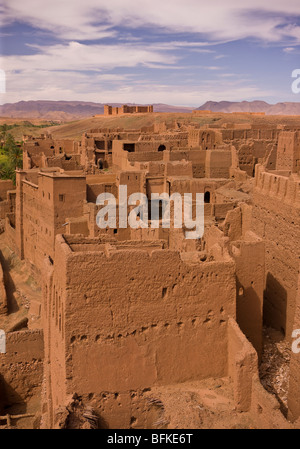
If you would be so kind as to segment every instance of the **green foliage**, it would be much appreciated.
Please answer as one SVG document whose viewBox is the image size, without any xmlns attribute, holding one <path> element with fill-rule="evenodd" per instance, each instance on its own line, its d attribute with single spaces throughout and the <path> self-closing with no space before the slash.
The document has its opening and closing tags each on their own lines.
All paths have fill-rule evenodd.
<svg viewBox="0 0 300 449">
<path fill-rule="evenodd" d="M 15 171 L 12 166 L 8 159 L 7 161 L 1 162 L 0 163 L 0 179 L 11 179 L 15 181 Z"/>
<path fill-rule="evenodd" d="M 15 183 L 15 172 L 16 168 L 22 168 L 22 148 L 19 147 L 15 141 L 15 140 L 11 134 L 7 134 L 3 147 L 3 154 L 0 159 L 0 179 L 12 179 Z"/>
</svg>

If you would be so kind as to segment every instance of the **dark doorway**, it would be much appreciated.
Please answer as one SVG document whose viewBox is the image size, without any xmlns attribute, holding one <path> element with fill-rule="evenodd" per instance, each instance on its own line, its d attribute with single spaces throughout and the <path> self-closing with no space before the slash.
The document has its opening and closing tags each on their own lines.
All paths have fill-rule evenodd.
<svg viewBox="0 0 300 449">
<path fill-rule="evenodd" d="M 130 152 L 134 152 L 135 150 L 135 144 L 133 143 L 124 143 L 123 146 L 124 151 Z"/>
<path fill-rule="evenodd" d="M 204 203 L 210 203 L 210 192 L 208 191 L 206 191 L 204 195 Z"/>
</svg>

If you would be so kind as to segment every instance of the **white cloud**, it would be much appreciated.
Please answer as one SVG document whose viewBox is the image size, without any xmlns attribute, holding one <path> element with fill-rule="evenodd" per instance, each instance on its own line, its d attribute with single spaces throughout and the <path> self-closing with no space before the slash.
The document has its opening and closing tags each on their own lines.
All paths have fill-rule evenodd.
<svg viewBox="0 0 300 449">
<path fill-rule="evenodd" d="M 291 53 L 295 51 L 295 48 L 293 47 L 287 47 L 283 49 L 283 52 L 287 53 Z"/>
<path fill-rule="evenodd" d="M 62 71 L 54 72 L 41 70 L 37 72 L 28 68 L 22 73 L 10 72 L 7 82 L 7 95 L 0 95 L 0 103 L 15 102 L 22 100 L 67 100 L 72 101 L 77 100 L 99 102 L 111 102 L 162 103 L 187 106 L 198 106 L 208 100 L 227 100 L 236 101 L 245 99 L 249 100 L 274 95 L 274 92 L 258 88 L 246 79 L 240 79 L 233 74 L 232 79 L 205 80 L 196 82 L 192 79 L 186 84 L 171 84 L 139 79 L 134 73 L 130 75 L 121 75 L 96 73 L 92 78 L 89 73 L 69 71 Z"/>
<path fill-rule="evenodd" d="M 150 46 L 122 44 L 116 45 L 86 45 L 73 41 L 67 44 L 61 44 L 50 46 L 33 46 L 38 53 L 27 55 L 16 55 L 6 56 L 1 58 L 1 66 L 8 72 L 19 70 L 24 72 L 28 69 L 56 71 L 60 70 L 97 71 L 119 67 L 133 67 L 140 65 L 153 63 L 167 65 L 174 64 L 178 58 L 171 55 L 166 56 L 163 52 L 154 49 Z"/>
<path fill-rule="evenodd" d="M 214 51 L 214 45 L 240 39 L 250 38 L 283 46 L 285 53 L 293 53 L 294 45 L 300 44 L 300 27 L 295 24 L 295 18 L 300 16 L 299 0 L 274 0 L 270 1 L 252 0 L 184 0 L 111 0 L 71 0 L 4 0 L 0 10 L 0 20 L 4 25 L 17 21 L 29 24 L 37 29 L 52 33 L 62 43 L 50 46 L 34 46 L 35 53 L 27 55 L 12 55 L 3 57 L 0 64 L 7 72 L 7 95 L 0 98 L 2 102 L 36 99 L 69 100 L 77 99 L 104 102 L 161 102 L 197 106 L 209 99 L 220 100 L 254 99 L 277 94 L 259 88 L 244 80 L 242 85 L 235 81 L 229 84 L 228 80 L 236 75 L 229 73 L 220 74 L 221 67 L 215 66 L 217 60 L 227 56 Z M 188 77 L 193 76 L 189 67 L 180 59 L 192 51 L 198 69 L 206 69 L 222 80 L 217 83 L 203 81 L 198 84 L 174 81 L 176 69 L 185 69 Z M 149 71 L 145 70 L 138 78 L 132 69 L 132 75 L 120 75 L 111 72 L 118 68 L 138 68 L 154 69 L 170 68 L 174 70 L 173 86 L 150 80 Z M 153 28 L 167 37 L 172 32 L 172 41 L 153 43 Z M 99 40 L 110 37 L 110 45 L 102 43 L 83 44 L 78 41 Z M 185 33 L 184 41 L 173 37 L 175 33 Z M 137 28 L 144 28 L 140 38 L 133 34 Z M 190 33 L 191 41 L 187 38 Z"/>
<path fill-rule="evenodd" d="M 252 0 L 212 0 L 208 2 L 203 0 L 154 0 L 114 0 L 110 2 L 106 0 L 63 0 L 52 0 L 48 2 L 41 0 L 4 0 L 3 11 L 3 23 L 19 20 L 29 23 L 36 27 L 48 30 L 65 39 L 97 39 L 107 36 L 114 37 L 114 32 L 111 28 L 116 26 L 141 27 L 149 25 L 172 31 L 184 32 L 203 33 L 210 39 L 226 39 L 231 40 L 252 37 L 270 42 L 276 42 L 289 37 L 299 42 L 300 36 L 299 27 L 291 23 L 291 16 L 300 16 L 299 0 L 274 0 L 270 1 Z"/>
<path fill-rule="evenodd" d="M 216 71 L 221 70 L 221 67 L 217 66 L 203 66 L 204 69 L 212 71 Z"/>
</svg>

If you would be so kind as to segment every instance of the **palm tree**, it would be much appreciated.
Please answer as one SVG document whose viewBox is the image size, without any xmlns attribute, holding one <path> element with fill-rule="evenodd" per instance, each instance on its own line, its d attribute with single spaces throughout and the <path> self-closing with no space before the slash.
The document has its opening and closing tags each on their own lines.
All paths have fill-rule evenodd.
<svg viewBox="0 0 300 449">
<path fill-rule="evenodd" d="M 4 151 L 7 155 L 8 160 L 4 167 L 2 168 L 3 172 L 2 178 L 10 173 L 11 173 L 10 179 L 12 179 L 15 183 L 15 169 L 18 168 L 22 168 L 22 149 L 16 143 L 13 136 L 10 134 L 8 134 L 5 141 L 4 148 L 3 146 Z"/>
<path fill-rule="evenodd" d="M 10 134 L 8 134 L 4 145 L 4 151 L 6 152 L 11 163 L 14 168 L 21 168 L 22 166 L 22 150 L 16 143 L 14 137 Z"/>
<path fill-rule="evenodd" d="M 1 132 L 0 138 L 0 142 L 1 146 L 3 146 L 5 142 L 7 132 L 9 129 L 8 125 L 6 124 L 2 124 L 4 125 L 0 126 Z"/>
<path fill-rule="evenodd" d="M 0 164 L 0 179 L 10 179 L 14 180 L 15 178 L 15 171 L 14 169 L 9 162 L 10 161 L 3 162 L 5 163 Z"/>
</svg>

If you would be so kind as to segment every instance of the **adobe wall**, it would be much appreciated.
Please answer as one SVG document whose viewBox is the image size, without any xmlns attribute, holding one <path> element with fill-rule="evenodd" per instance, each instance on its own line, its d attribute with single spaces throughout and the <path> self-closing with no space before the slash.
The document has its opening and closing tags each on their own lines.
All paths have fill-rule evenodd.
<svg viewBox="0 0 300 449">
<path fill-rule="evenodd" d="M 134 193 L 146 193 L 146 177 L 144 172 L 138 171 L 121 171 L 119 172 L 118 172 L 116 180 L 117 186 L 124 185 L 128 186 L 127 187 L 127 194 L 128 196 Z"/>
<path fill-rule="evenodd" d="M 5 279 L 1 261 L 2 257 L 1 250 L 0 252 L 0 316 L 6 314 L 8 309 L 7 298 L 5 284 Z"/>
<path fill-rule="evenodd" d="M 231 318 L 228 323 L 228 372 L 233 381 L 235 405 L 237 411 L 242 412 L 248 412 L 253 415 L 259 420 L 259 429 L 287 429 L 292 427 L 285 419 L 280 411 L 279 404 L 275 397 L 267 392 L 261 384 L 259 379 L 257 355 L 254 349 L 247 339 L 241 331 L 235 320 Z"/>
<path fill-rule="evenodd" d="M 252 399 L 252 386 L 253 378 L 257 370 L 257 357 L 254 349 L 244 336 L 236 322 L 230 317 L 228 324 L 228 375 L 232 378 L 234 386 L 234 396 L 236 409 L 240 412 L 250 411 Z"/>
<path fill-rule="evenodd" d="M 67 158 L 63 155 L 59 156 L 48 157 L 43 158 L 43 162 L 42 167 L 57 167 L 61 168 L 66 171 L 70 171 L 77 170 L 81 169 L 82 167 L 80 164 L 80 155 L 75 154 L 77 155 L 74 155 L 70 156 L 70 159 L 65 159 Z"/>
<path fill-rule="evenodd" d="M 81 217 L 77 218 L 67 218 L 66 233 L 67 234 L 78 234 L 89 237 L 90 233 L 87 219 L 84 217 Z"/>
<path fill-rule="evenodd" d="M 97 226 L 96 218 L 99 211 L 103 206 L 101 205 L 97 205 L 94 203 L 87 203 L 84 207 L 84 220 L 86 221 L 88 229 L 88 233 L 89 237 L 93 238 L 99 236 L 103 237 L 103 235 L 109 236 L 114 238 L 118 240 L 129 240 L 131 237 L 131 228 L 129 227 L 123 229 L 119 227 L 119 220 L 118 203 L 117 206 L 117 210 L 116 214 L 117 220 L 117 227 L 113 229 L 109 228 L 102 229 Z M 73 234 L 77 232 L 75 232 L 69 232 Z M 71 229 L 74 229 L 73 225 Z"/>
<path fill-rule="evenodd" d="M 204 178 L 205 176 L 206 153 L 206 151 L 203 151 L 199 149 L 195 150 L 176 150 L 170 151 L 169 158 L 170 161 L 180 161 L 184 160 L 192 162 L 193 178 Z"/>
<path fill-rule="evenodd" d="M 277 155 L 277 144 L 273 144 L 275 145 L 270 146 L 267 151 L 265 157 L 263 164 L 264 164 L 266 169 L 268 170 L 272 170 L 276 169 Z"/>
<path fill-rule="evenodd" d="M 229 171 L 232 164 L 232 158 L 231 149 L 225 150 L 223 149 L 219 150 L 217 149 L 204 151 L 200 149 L 186 150 L 171 150 L 169 157 L 170 161 L 180 161 L 184 160 L 192 162 L 193 176 L 195 178 L 229 178 Z"/>
<path fill-rule="evenodd" d="M 267 140 L 263 139 L 259 140 L 252 140 L 233 141 L 232 143 L 236 148 L 239 160 L 239 168 L 244 171 L 250 176 L 253 177 L 255 173 L 255 165 L 264 161 L 271 150 L 274 146 L 276 141 L 274 140 Z M 275 164 L 271 168 L 275 169 L 276 165 L 276 157 L 274 163 Z"/>
<path fill-rule="evenodd" d="M 64 153 L 71 154 L 77 151 L 76 144 L 73 140 L 69 139 L 53 139 L 50 137 L 45 137 L 41 138 L 39 137 L 37 138 L 33 138 L 23 143 L 23 152 L 27 153 L 30 158 L 43 155 L 50 156 L 61 154 Z"/>
<path fill-rule="evenodd" d="M 134 106 L 123 105 L 120 107 L 115 107 L 108 105 L 104 105 L 104 115 L 121 115 L 125 114 L 146 113 L 153 113 L 153 105 L 145 106 L 134 105 Z"/>
<path fill-rule="evenodd" d="M 4 201 L 0 201 L 0 219 L 5 219 L 6 214 L 10 212 L 10 205 L 8 201 L 6 200 Z"/>
<path fill-rule="evenodd" d="M 97 199 L 98 195 L 102 194 L 103 193 L 112 193 L 117 199 L 118 195 L 118 189 L 115 183 L 116 182 L 108 182 L 107 180 L 107 182 L 91 184 L 87 184 L 87 201 L 95 203 Z"/>
<path fill-rule="evenodd" d="M 207 151 L 206 153 L 205 176 L 209 178 L 229 178 L 229 171 L 232 164 L 232 156 L 231 151 L 227 151 L 221 150 L 222 151 L 214 150 L 212 151 Z"/>
<path fill-rule="evenodd" d="M 252 228 L 257 235 L 265 240 L 266 255 L 265 262 L 266 272 L 264 310 L 264 319 L 268 325 L 284 332 L 287 338 L 291 338 L 295 312 L 300 246 L 300 185 L 299 178 L 295 177 L 288 178 L 271 172 L 265 172 L 262 167 L 258 166 L 255 179 L 256 183 L 253 194 Z"/>
<path fill-rule="evenodd" d="M 13 332 L 6 334 L 6 354 L 0 354 L 0 372 L 2 387 L 2 406 L 11 405 L 17 403 L 23 403 L 40 391 L 43 375 L 43 360 L 44 356 L 43 343 L 43 332 L 40 330 L 27 330 L 23 331 Z"/>
<path fill-rule="evenodd" d="M 215 148 L 217 144 L 223 143 L 221 132 L 210 129 L 190 129 L 188 135 L 188 146 L 191 148 L 200 146 L 204 150 L 210 150 Z"/>
<path fill-rule="evenodd" d="M 175 178 L 169 178 L 170 184 L 171 182 L 170 194 L 177 192 L 183 195 L 185 193 L 192 193 L 194 196 L 197 193 L 201 193 L 210 192 L 210 203 L 215 203 L 215 193 L 216 189 L 227 183 L 229 181 L 227 179 L 223 179 L 215 180 L 207 178 L 203 179 L 194 179 L 186 178 L 182 179 L 174 177 Z"/>
<path fill-rule="evenodd" d="M 257 140 L 276 140 L 278 137 L 280 131 L 274 128 L 272 129 L 266 129 L 260 124 L 258 129 L 244 129 L 224 129 L 220 130 L 222 134 L 223 141 L 244 140 L 254 139 Z"/>
<path fill-rule="evenodd" d="M 217 243 L 223 250 L 220 256 L 224 257 L 224 251 L 228 250 L 230 255 L 235 262 L 236 266 L 236 320 L 242 331 L 254 347 L 260 359 L 262 351 L 263 302 L 265 281 L 265 247 L 264 242 L 251 232 L 248 231 L 251 223 L 249 219 L 252 213 L 252 207 L 242 203 L 240 206 L 228 212 L 224 221 L 221 226 L 222 230 L 213 226 L 205 231 L 205 246 L 206 250 L 216 247 Z"/>
<path fill-rule="evenodd" d="M 239 240 L 231 243 L 230 252 L 236 263 L 236 279 L 237 283 L 236 288 L 236 305 L 237 321 L 241 329 L 244 334 L 252 344 L 257 352 L 260 359 L 262 352 L 262 336 L 263 314 L 263 300 L 265 280 L 265 243 L 254 236 L 251 240 L 245 241 Z"/>
<path fill-rule="evenodd" d="M 87 400 L 92 397 L 99 398 L 102 416 L 113 426 L 117 418 L 111 402 L 103 400 L 104 396 L 118 396 L 125 409 L 122 420 L 122 427 L 130 427 L 130 404 L 133 393 L 155 385 L 164 385 L 215 376 L 221 377 L 227 374 L 227 316 L 235 316 L 235 271 L 233 262 L 211 262 L 194 264 L 182 261 L 178 252 L 163 250 L 146 251 L 137 247 L 125 250 L 107 247 L 100 251 L 74 252 L 57 236 L 53 276 L 54 296 L 47 297 L 49 314 L 47 318 L 51 332 L 51 347 L 55 348 L 55 354 L 50 351 L 51 365 L 51 392 L 53 404 L 64 405 L 68 395 L 76 392 Z M 116 367 L 115 375 L 111 377 L 111 370 Z"/>
<path fill-rule="evenodd" d="M 291 352 L 290 371 L 289 385 L 288 400 L 288 416 L 291 421 L 294 421 L 300 417 L 300 353 Z M 300 274 L 298 277 L 298 289 L 296 302 L 296 306 L 295 317 L 293 325 L 293 330 L 300 330 Z M 299 343 L 296 348 L 299 349 Z M 298 333 L 297 338 L 300 337 Z M 295 340 L 293 338 L 293 343 Z"/>
<path fill-rule="evenodd" d="M 2 201 L 7 199 L 7 193 L 9 190 L 13 190 L 15 188 L 13 182 L 14 181 L 8 180 L 0 180 L 0 201 Z"/>
<path fill-rule="evenodd" d="M 12 190 L 15 188 L 12 181 L 6 181 L 0 180 L 0 219 L 5 219 L 6 214 L 9 213 L 14 212 L 15 208 L 15 190 Z"/>
<path fill-rule="evenodd" d="M 7 215 L 5 219 L 5 239 L 9 247 L 17 254 L 19 253 L 19 249 L 16 244 L 16 230 L 13 224 L 14 224 L 14 220 L 15 218 L 14 214 L 7 214 Z"/>
<path fill-rule="evenodd" d="M 43 266 L 43 260 L 45 256 L 54 257 L 54 247 L 55 235 L 64 230 L 64 226 L 68 217 L 74 218 L 83 216 L 83 205 L 86 199 L 86 184 L 85 177 L 81 176 L 72 176 L 71 172 L 66 176 L 60 173 L 42 172 L 37 172 L 35 180 L 26 179 L 26 172 L 20 171 L 17 172 L 16 223 L 16 244 L 19 256 L 26 259 L 40 271 Z"/>
<path fill-rule="evenodd" d="M 300 170 L 300 132 L 285 131 L 281 131 L 279 135 L 278 142 L 277 157 L 276 170 L 288 170 L 292 172 L 297 172 L 297 170 Z"/>
</svg>

